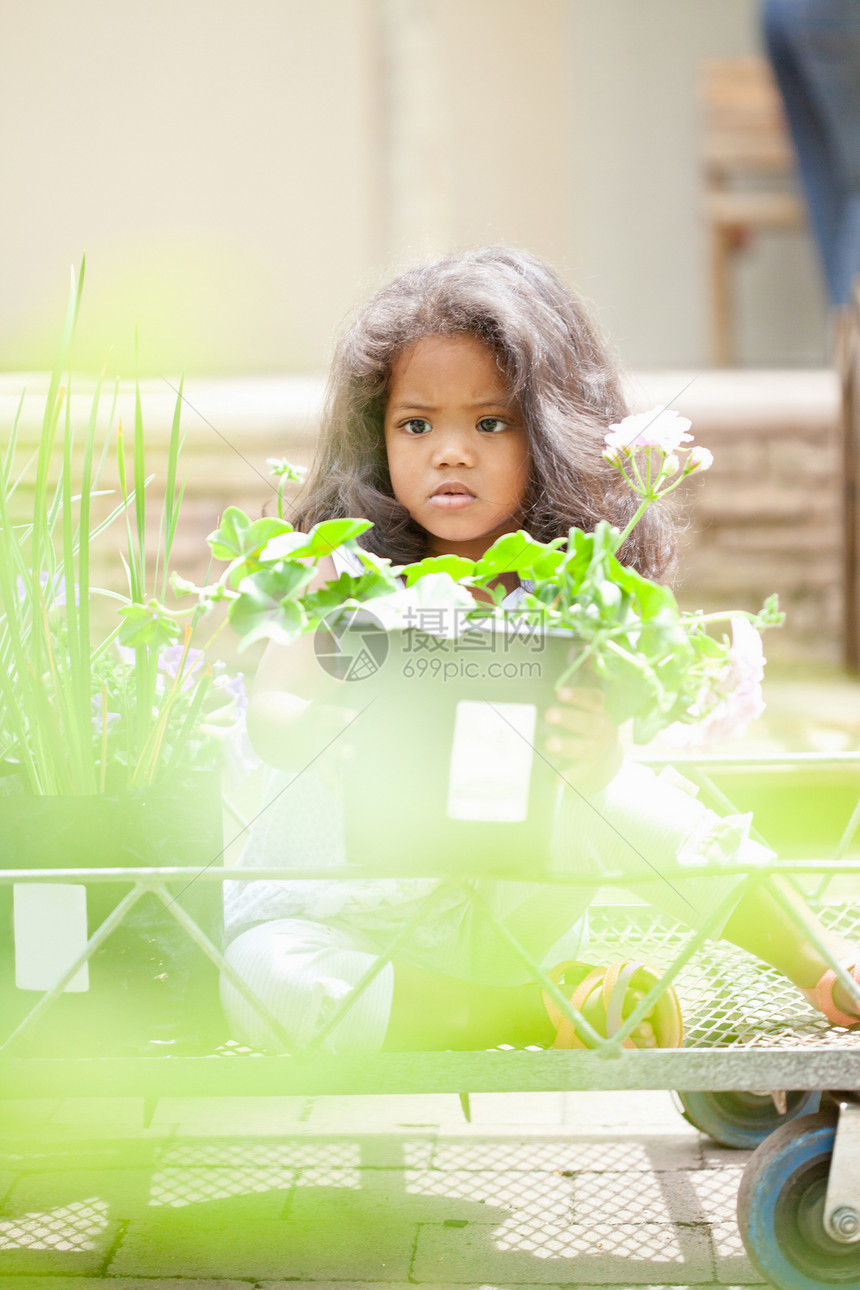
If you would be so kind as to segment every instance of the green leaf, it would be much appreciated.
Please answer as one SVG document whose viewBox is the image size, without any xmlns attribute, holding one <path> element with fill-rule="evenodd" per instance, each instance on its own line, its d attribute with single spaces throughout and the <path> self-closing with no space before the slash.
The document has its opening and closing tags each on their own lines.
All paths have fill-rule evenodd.
<svg viewBox="0 0 860 1290">
<path fill-rule="evenodd" d="M 553 578 L 565 560 L 565 552 L 557 548 L 552 550 L 546 550 L 544 554 L 536 556 L 532 564 L 531 579 L 537 581 Z"/>
<path fill-rule="evenodd" d="M 237 507 L 228 507 L 222 516 L 220 526 L 206 538 L 215 559 L 229 561 L 246 554 L 246 539 L 252 523 L 251 519 Z"/>
<path fill-rule="evenodd" d="M 137 648 L 145 646 L 153 648 L 157 651 L 172 644 L 179 637 L 180 631 L 178 621 L 156 600 L 150 600 L 145 604 L 132 604 L 117 611 L 123 620 L 119 635 L 120 644 Z"/>
<path fill-rule="evenodd" d="M 407 586 L 412 586 L 418 579 L 431 574 L 444 573 L 455 581 L 474 575 L 477 567 L 476 562 L 455 554 L 432 556 L 405 566 L 404 575 Z"/>
<path fill-rule="evenodd" d="M 230 507 L 224 512 L 218 529 L 206 538 L 216 559 L 229 561 L 255 557 L 274 539 L 282 535 L 293 536 L 293 527 L 287 521 L 274 517 L 263 517 L 252 521 L 248 515 L 237 507 Z"/>
<path fill-rule="evenodd" d="M 487 580 L 512 572 L 521 578 L 532 579 L 537 561 L 551 559 L 551 553 L 563 544 L 563 539 L 556 539 L 548 544 L 539 543 L 525 531 L 520 530 L 512 534 L 507 534 L 497 539 L 476 564 L 475 575 L 476 579 Z"/>
<path fill-rule="evenodd" d="M 785 619 L 785 614 L 779 610 L 779 599 L 777 594 L 773 594 L 766 599 L 762 609 L 753 621 L 753 625 L 760 631 L 771 626 L 782 626 Z"/>
<path fill-rule="evenodd" d="M 313 577 L 313 569 L 297 563 L 282 562 L 276 565 L 265 565 L 245 577 L 238 587 L 241 596 L 250 592 L 276 602 L 282 602 L 295 599 Z"/>
<path fill-rule="evenodd" d="M 264 563 L 271 563 L 279 561 L 308 559 L 312 557 L 312 551 L 307 534 L 297 531 L 289 531 L 275 535 L 260 549 L 259 560 Z"/>
<path fill-rule="evenodd" d="M 728 654 L 728 643 L 717 641 L 703 630 L 687 636 L 690 647 L 697 655 L 704 657 L 726 659 Z"/>
<path fill-rule="evenodd" d="M 677 618 L 680 612 L 674 595 L 669 587 L 649 580 L 630 567 L 622 565 L 612 556 L 609 561 L 609 574 L 617 585 L 635 597 L 639 611 L 644 619 L 652 618 L 667 610 L 672 611 Z"/>
<path fill-rule="evenodd" d="M 594 553 L 613 557 L 619 546 L 619 534 L 613 526 L 606 520 L 600 520 L 592 533 Z"/>
<path fill-rule="evenodd" d="M 314 526 L 308 535 L 311 554 L 320 556 L 329 555 L 332 551 L 346 542 L 353 540 L 374 526 L 372 522 L 366 519 L 342 518 L 322 522 Z"/>
<path fill-rule="evenodd" d="M 339 519 L 323 522 L 313 527 L 307 535 L 299 533 L 287 533 L 270 541 L 261 553 L 261 559 L 265 561 L 284 559 L 319 559 L 329 555 L 338 547 L 360 535 L 372 526 L 371 522 L 365 520 Z"/>
<path fill-rule="evenodd" d="M 304 598 L 309 620 L 318 621 L 326 616 L 335 608 L 349 601 L 364 602 L 395 593 L 398 589 L 396 581 L 387 569 L 369 567 L 363 574 L 355 575 L 345 573 L 314 592 L 308 593 Z"/>
<path fill-rule="evenodd" d="M 239 649 L 243 650 L 258 639 L 270 639 L 280 644 L 289 645 L 306 630 L 307 616 L 300 602 L 289 600 L 279 601 L 268 595 L 263 587 L 251 583 L 245 590 L 241 598 L 233 602 L 229 611 L 229 619 L 234 629 L 243 639 Z"/>
</svg>

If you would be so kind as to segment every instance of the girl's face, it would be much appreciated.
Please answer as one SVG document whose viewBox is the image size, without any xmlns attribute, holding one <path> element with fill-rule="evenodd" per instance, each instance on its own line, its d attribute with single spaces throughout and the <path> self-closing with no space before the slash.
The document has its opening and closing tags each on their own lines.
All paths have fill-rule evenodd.
<svg viewBox="0 0 860 1290">
<path fill-rule="evenodd" d="M 477 560 L 498 536 L 518 529 L 529 480 L 530 455 L 519 407 L 508 395 L 505 381 L 491 350 L 471 335 L 431 336 L 412 343 L 392 364 L 384 424 L 388 465 L 394 496 L 427 533 L 432 554 L 455 553 Z"/>
</svg>

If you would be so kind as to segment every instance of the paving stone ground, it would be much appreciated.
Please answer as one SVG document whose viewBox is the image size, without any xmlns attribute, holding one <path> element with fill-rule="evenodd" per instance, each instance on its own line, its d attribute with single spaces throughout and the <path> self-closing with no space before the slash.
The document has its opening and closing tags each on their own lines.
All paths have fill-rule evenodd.
<svg viewBox="0 0 860 1290">
<path fill-rule="evenodd" d="M 716 1149 L 679 1116 L 668 1093 L 476 1094 L 468 1124 L 454 1095 L 333 1098 L 164 1100 L 149 1128 L 142 1128 L 140 1103 L 130 1099 L 19 1103 L 0 1106 L 0 1290 L 228 1290 L 293 1290 L 305 1284 L 323 1290 L 410 1286 L 491 1288 L 532 1286 L 721 1288 L 761 1284 L 745 1257 L 734 1220 L 736 1192 L 746 1153 Z"/>
</svg>

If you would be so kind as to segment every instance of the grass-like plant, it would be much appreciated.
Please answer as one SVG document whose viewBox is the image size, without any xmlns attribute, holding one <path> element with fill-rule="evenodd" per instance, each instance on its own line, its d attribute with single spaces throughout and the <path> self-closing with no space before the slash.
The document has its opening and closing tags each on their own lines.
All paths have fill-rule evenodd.
<svg viewBox="0 0 860 1290">
<path fill-rule="evenodd" d="M 22 463 L 19 431 L 25 396 L 21 397 L 0 461 L 0 768 L 16 777 L 18 787 L 32 794 L 89 794 L 138 788 L 174 777 L 176 772 L 211 763 L 216 747 L 205 722 L 211 707 L 228 705 L 227 677 L 213 675 L 192 642 L 200 610 L 178 613 L 165 607 L 169 591 L 169 564 L 184 488 L 178 479 L 182 385 L 177 396 L 168 446 L 165 487 L 154 554 L 147 549 L 147 477 L 140 389 L 136 384 L 133 437 L 129 447 L 117 418 L 118 382 L 114 386 L 107 432 L 98 433 L 105 372 L 97 378 L 84 430 L 73 425 L 70 393 L 72 376 L 69 368 L 86 266 L 83 260 L 79 274 L 74 275 L 60 345 L 50 378 L 36 454 Z M 92 546 L 105 531 L 125 528 L 120 559 L 126 571 L 127 594 L 91 583 Z M 102 482 L 114 451 L 119 484 L 114 505 L 104 517 L 95 519 L 93 501 L 111 493 Z"/>
</svg>

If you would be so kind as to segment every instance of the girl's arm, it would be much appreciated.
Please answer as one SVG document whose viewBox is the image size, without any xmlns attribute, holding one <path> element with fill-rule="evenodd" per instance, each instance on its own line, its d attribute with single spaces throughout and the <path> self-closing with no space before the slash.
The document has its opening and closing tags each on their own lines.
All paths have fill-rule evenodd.
<svg viewBox="0 0 860 1290">
<path fill-rule="evenodd" d="M 299 769 L 336 738 L 347 722 L 349 715 L 342 706 L 342 684 L 331 677 L 322 669 L 315 655 L 313 635 L 301 636 L 288 647 L 271 641 L 266 648 L 251 688 L 247 716 L 247 726 L 252 745 L 263 761 L 281 769 Z M 320 560 L 309 588 L 314 591 L 335 578 L 336 572 L 330 556 Z"/>
</svg>

